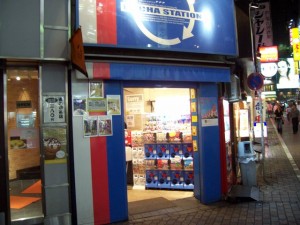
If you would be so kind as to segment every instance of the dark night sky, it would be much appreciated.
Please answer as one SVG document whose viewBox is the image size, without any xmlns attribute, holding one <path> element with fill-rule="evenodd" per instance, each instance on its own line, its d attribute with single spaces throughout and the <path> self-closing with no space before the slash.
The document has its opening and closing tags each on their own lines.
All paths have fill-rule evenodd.
<svg viewBox="0 0 300 225">
<path fill-rule="evenodd" d="M 288 21 L 292 18 L 297 22 L 299 19 L 300 4 L 300 0 L 270 0 L 273 34 L 273 41 L 274 45 L 285 44 L 283 45 L 289 46 L 289 38 Z M 240 57 L 247 57 L 251 56 L 251 50 L 248 46 L 252 44 L 244 44 L 250 42 L 249 23 L 248 12 L 250 0 L 235 0 L 235 4 L 239 9 L 237 15 L 237 20 L 238 32 L 239 40 L 244 40 L 239 44 L 240 52 Z M 252 0 L 258 2 L 265 2 L 265 0 Z M 282 54 L 288 54 L 286 51 Z"/>
<path fill-rule="evenodd" d="M 273 30 L 273 40 L 275 45 L 278 45 L 283 43 L 287 45 L 289 44 L 289 38 L 288 21 L 293 18 L 296 22 L 298 20 L 299 14 L 299 0 L 270 0 L 272 18 Z"/>
</svg>

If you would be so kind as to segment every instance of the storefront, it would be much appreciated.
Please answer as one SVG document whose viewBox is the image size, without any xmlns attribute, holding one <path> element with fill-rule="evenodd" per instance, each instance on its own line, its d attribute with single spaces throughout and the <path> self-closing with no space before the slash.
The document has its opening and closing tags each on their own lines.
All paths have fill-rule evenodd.
<svg viewBox="0 0 300 225">
<path fill-rule="evenodd" d="M 209 64 L 196 65 L 191 59 L 185 59 L 186 63 L 163 60 L 155 60 L 148 55 L 138 56 L 138 50 L 148 50 L 150 54 L 156 51 L 169 51 L 172 59 L 179 52 L 232 55 L 236 55 L 235 24 L 232 1 L 214 3 L 187 1 L 178 2 L 168 1 L 161 2 L 153 1 L 103 1 L 95 3 L 79 2 L 77 24 L 81 26 L 84 44 L 87 48 L 86 54 L 88 78 L 78 72 L 73 78 L 72 85 L 73 109 L 74 168 L 78 223 L 104 224 L 128 219 L 127 175 L 126 156 L 131 157 L 133 170 L 133 188 L 168 190 L 189 188 L 202 203 L 208 204 L 222 199 L 219 112 L 219 83 L 230 82 L 230 66 L 223 63 L 217 65 Z M 102 47 L 117 48 L 121 52 L 128 48 L 132 49 L 130 57 L 121 54 L 105 58 L 98 49 Z M 126 147 L 125 141 L 131 142 L 130 149 Z M 79 106 L 76 102 L 87 102 Z M 184 101 L 179 93 L 184 93 Z M 99 93 L 95 99 L 94 92 Z M 93 90 L 96 85 L 99 91 Z M 129 138 L 125 140 L 125 133 Z M 167 102 L 162 103 L 165 98 Z"/>
<path fill-rule="evenodd" d="M 7 182 L 5 186 L 6 192 L 2 192 L 9 196 L 7 204 L 9 205 L 8 212 L 9 217 L 3 216 L 3 219 L 10 219 L 12 224 L 22 222 L 30 224 L 44 222 L 51 223 L 50 221 L 56 220 L 65 222 L 70 221 L 70 209 L 69 202 L 70 198 L 69 179 L 69 168 L 67 124 L 66 103 L 66 82 L 65 84 L 66 69 L 64 65 L 50 65 L 42 67 L 32 67 L 24 64 L 21 68 L 15 65 L 6 67 L 3 76 L 4 87 L 6 100 L 4 106 L 4 114 L 7 115 L 5 122 L 4 137 L 6 147 L 3 152 L 4 157 L 2 159 L 6 161 Z M 55 83 L 51 82 L 54 77 L 60 83 Z M 64 198 L 63 202 L 59 201 Z"/>
<path fill-rule="evenodd" d="M 1 167 L 0 186 L 0 224 L 35 224 L 39 223 L 50 224 L 56 223 L 63 224 L 71 224 L 71 206 L 70 201 L 71 197 L 69 148 L 68 105 L 67 97 L 68 93 L 67 83 L 69 63 L 70 13 L 69 1 L 54 1 L 50 2 L 36 1 L 18 2 L 20 1 L 2 1 L 0 12 L 1 28 L 0 47 L 1 107 L 1 132 L 0 163 Z M 53 154 L 56 149 L 60 150 L 58 154 Z M 60 15 L 54 18 L 53 14 Z"/>
<path fill-rule="evenodd" d="M 148 189 L 190 189 L 194 191 L 194 196 L 204 203 L 210 203 L 222 199 L 221 186 L 221 176 L 220 147 L 218 111 L 218 86 L 216 82 L 228 82 L 230 78 L 230 70 L 225 68 L 214 68 L 154 65 L 107 63 L 88 63 L 90 79 L 85 78 L 82 74 L 77 73 L 77 77 L 72 82 L 73 109 L 74 155 L 77 207 L 77 214 L 78 220 L 87 221 L 91 223 L 108 223 L 121 220 L 126 220 L 128 216 L 125 140 L 125 122 L 131 130 L 131 138 L 134 187 Z M 170 82 L 165 74 L 181 74 Z M 94 212 L 93 216 L 86 213 Z M 102 80 L 105 76 L 111 78 Z M 124 80 L 120 80 L 121 74 Z"/>
</svg>

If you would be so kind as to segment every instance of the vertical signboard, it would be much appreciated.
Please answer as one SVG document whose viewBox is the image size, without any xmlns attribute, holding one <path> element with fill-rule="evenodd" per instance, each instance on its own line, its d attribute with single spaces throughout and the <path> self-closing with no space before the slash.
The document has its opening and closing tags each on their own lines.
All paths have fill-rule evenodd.
<svg viewBox="0 0 300 225">
<path fill-rule="evenodd" d="M 291 44 L 293 48 L 293 57 L 295 61 L 299 61 L 300 59 L 300 47 L 299 32 L 299 28 L 295 27 L 297 28 L 293 28 L 290 30 L 291 38 Z"/>
<path fill-rule="evenodd" d="M 55 94 L 51 95 L 44 95 L 43 98 L 44 119 L 44 123 L 64 123 L 65 121 L 65 96 L 63 95 L 58 95 Z"/>
<path fill-rule="evenodd" d="M 253 23 L 255 42 L 255 48 L 257 52 L 261 46 L 272 46 L 273 44 L 273 38 L 272 23 L 271 16 L 270 3 L 268 2 L 262 2 L 264 3 L 259 3 L 259 8 L 254 10 L 254 19 Z"/>
</svg>

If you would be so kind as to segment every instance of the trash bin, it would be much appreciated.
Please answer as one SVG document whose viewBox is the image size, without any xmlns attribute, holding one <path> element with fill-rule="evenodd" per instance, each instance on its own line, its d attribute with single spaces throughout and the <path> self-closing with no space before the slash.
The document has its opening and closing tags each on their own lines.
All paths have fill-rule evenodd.
<svg viewBox="0 0 300 225">
<path fill-rule="evenodd" d="M 238 159 L 241 171 L 242 181 L 243 185 L 248 186 L 257 186 L 256 173 L 256 161 L 255 163 L 256 158 L 256 154 L 253 149 L 252 142 L 248 141 L 238 142 Z"/>
</svg>

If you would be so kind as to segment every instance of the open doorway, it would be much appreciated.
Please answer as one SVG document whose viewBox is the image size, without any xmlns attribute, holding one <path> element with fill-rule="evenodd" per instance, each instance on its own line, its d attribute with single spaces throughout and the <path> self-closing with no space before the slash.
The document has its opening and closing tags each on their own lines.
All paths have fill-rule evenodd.
<svg viewBox="0 0 300 225">
<path fill-rule="evenodd" d="M 39 79 L 38 70 L 33 68 L 11 68 L 7 70 L 7 114 L 7 150 L 9 166 L 9 181 L 11 218 L 12 224 L 18 224 L 21 220 L 24 224 L 26 221 L 38 221 L 43 217 L 42 202 L 41 174 L 40 159 L 39 118 Z"/>
<path fill-rule="evenodd" d="M 124 88 L 124 109 L 126 157 L 126 164 L 128 195 L 128 206 L 130 215 L 149 212 L 169 208 L 176 207 L 179 199 L 181 205 L 184 199 L 191 199 L 194 195 L 193 191 L 194 187 L 193 174 L 193 155 L 191 109 L 191 105 L 196 111 L 196 106 L 191 104 L 191 89 L 194 93 L 195 89 L 183 88 Z"/>
</svg>

